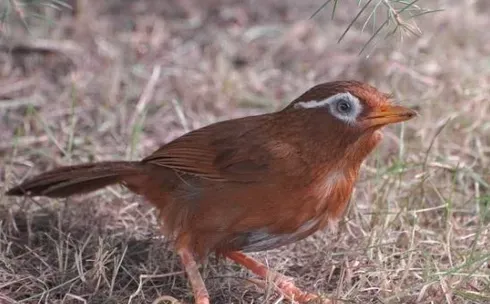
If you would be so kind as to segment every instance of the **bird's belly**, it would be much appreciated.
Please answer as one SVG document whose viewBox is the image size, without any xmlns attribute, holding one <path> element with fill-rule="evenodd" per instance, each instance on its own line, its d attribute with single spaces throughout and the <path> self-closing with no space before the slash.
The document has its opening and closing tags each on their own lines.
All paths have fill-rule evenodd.
<svg viewBox="0 0 490 304">
<path fill-rule="evenodd" d="M 266 228 L 244 232 L 237 233 L 226 240 L 224 246 L 228 250 L 240 250 L 246 252 L 251 252 L 268 250 L 293 243 L 307 237 L 318 230 L 320 219 L 311 219 L 300 226 L 296 231 L 287 233 L 279 233 L 269 232 Z"/>
<path fill-rule="evenodd" d="M 305 238 L 338 218 L 348 196 L 349 188 L 344 175 L 336 173 L 320 180 L 316 180 L 306 187 L 301 184 L 299 188 L 290 183 L 262 184 L 239 184 L 231 183 L 218 187 L 215 183 L 206 184 L 207 181 L 199 181 L 198 185 L 188 182 L 185 189 L 176 189 L 172 194 L 174 204 L 168 204 L 177 208 L 186 219 L 180 222 L 173 212 L 165 212 L 168 216 L 164 220 L 165 225 L 169 223 L 175 233 L 175 228 L 189 236 L 188 243 L 193 244 L 205 244 L 201 250 L 196 247 L 196 251 L 206 252 L 210 249 L 223 252 L 240 250 L 248 252 L 267 250 L 290 244 Z M 184 227 L 179 227 L 179 222 L 184 223 Z"/>
</svg>

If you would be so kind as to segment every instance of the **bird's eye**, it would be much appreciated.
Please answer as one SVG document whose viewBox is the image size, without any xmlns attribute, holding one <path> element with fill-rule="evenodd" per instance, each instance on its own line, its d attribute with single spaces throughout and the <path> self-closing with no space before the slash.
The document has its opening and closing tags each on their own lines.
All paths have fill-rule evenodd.
<svg viewBox="0 0 490 304">
<path fill-rule="evenodd" d="M 339 101 L 338 100 L 336 107 L 337 111 L 342 114 L 347 114 L 351 113 L 353 107 L 352 106 L 351 102 L 348 100 L 343 99 Z"/>
</svg>

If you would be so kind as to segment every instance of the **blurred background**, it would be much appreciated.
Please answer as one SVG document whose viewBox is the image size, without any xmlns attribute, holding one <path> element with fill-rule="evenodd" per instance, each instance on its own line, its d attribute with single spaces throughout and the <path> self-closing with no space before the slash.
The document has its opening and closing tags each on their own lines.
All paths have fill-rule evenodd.
<svg viewBox="0 0 490 304">
<path fill-rule="evenodd" d="M 150 303 L 165 294 L 191 303 L 192 293 L 168 242 L 160 237 L 153 208 L 121 187 L 67 200 L 6 198 L 3 190 L 33 174 L 58 166 L 97 160 L 138 159 L 185 132 L 220 120 L 277 110 L 316 83 L 349 78 L 364 81 L 393 94 L 397 102 L 417 109 L 421 116 L 401 126 L 387 128 L 383 143 L 365 164 L 348 212 L 336 231 L 324 231 L 291 246 L 255 255 L 276 270 L 296 278 L 296 283 L 310 291 L 341 299 L 349 303 L 490 303 L 490 37 L 490 2 L 486 0 L 401 0 L 335 1 L 313 0 L 239 0 L 38 1 L 4 0 L 0 5 L 0 293 L 1 303 Z M 247 281 L 249 274 L 233 264 L 211 258 L 202 270 L 214 303 L 276 303 L 280 295 L 259 290 Z"/>
</svg>

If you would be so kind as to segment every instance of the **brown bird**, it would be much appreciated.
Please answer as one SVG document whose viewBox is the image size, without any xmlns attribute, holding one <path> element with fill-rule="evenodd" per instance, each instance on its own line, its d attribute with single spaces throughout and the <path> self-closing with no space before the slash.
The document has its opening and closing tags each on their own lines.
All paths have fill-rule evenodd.
<svg viewBox="0 0 490 304">
<path fill-rule="evenodd" d="M 284 276 L 274 273 L 264 265 L 243 253 L 266 250 L 296 242 L 327 226 L 337 222 L 345 210 L 363 161 L 382 139 L 379 129 L 386 125 L 411 119 L 417 113 L 407 108 L 392 104 L 389 96 L 367 84 L 355 81 L 338 81 L 316 85 L 280 111 L 219 122 L 188 133 L 163 146 L 141 161 L 121 161 L 92 163 L 59 168 L 32 178 L 9 190 L 7 195 L 20 195 L 62 197 L 93 191 L 109 185 L 118 183 L 143 196 L 158 209 L 164 235 L 175 240 L 175 248 L 182 261 L 193 290 L 196 304 L 209 304 L 209 296 L 196 263 L 213 251 L 246 267 L 261 278 L 275 278 L 275 287 L 289 299 L 303 303 L 318 297 L 300 290 Z"/>
</svg>

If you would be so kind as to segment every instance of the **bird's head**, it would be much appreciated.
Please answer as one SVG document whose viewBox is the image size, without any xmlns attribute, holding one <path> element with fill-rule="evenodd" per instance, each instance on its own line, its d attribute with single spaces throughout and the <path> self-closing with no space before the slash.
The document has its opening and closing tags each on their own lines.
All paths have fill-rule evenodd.
<svg viewBox="0 0 490 304">
<path fill-rule="evenodd" d="M 317 85 L 306 92 L 292 102 L 285 110 L 300 110 L 313 113 L 317 113 L 323 116 L 325 120 L 329 120 L 340 125 L 345 125 L 345 127 L 356 129 L 360 132 L 377 129 L 389 124 L 405 121 L 410 119 L 416 116 L 416 112 L 403 106 L 393 104 L 390 95 L 381 92 L 368 84 L 356 81 L 337 81 Z"/>
<path fill-rule="evenodd" d="M 320 84 L 307 91 L 289 104 L 283 111 L 302 118 L 304 131 L 312 136 L 324 145 L 328 145 L 331 149 L 349 149 L 356 153 L 361 158 L 365 157 L 380 140 L 382 136 L 377 130 L 387 125 L 408 120 L 416 116 L 416 112 L 403 106 L 393 104 L 390 95 L 381 92 L 368 84 L 356 81 L 337 81 Z M 348 152 L 343 150 L 341 154 Z"/>
</svg>

